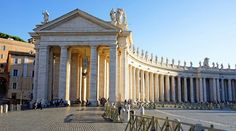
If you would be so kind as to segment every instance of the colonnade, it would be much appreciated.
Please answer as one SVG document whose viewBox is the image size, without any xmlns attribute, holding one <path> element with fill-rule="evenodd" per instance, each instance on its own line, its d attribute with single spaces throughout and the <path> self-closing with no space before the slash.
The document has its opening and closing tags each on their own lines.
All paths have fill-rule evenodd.
<svg viewBox="0 0 236 131">
<path fill-rule="evenodd" d="M 213 77 L 214 78 L 203 76 L 195 76 L 187 74 L 185 75 L 181 75 L 175 74 L 177 75 L 166 74 L 159 72 L 155 73 L 148 70 L 144 70 L 140 68 L 136 68 L 135 66 L 129 65 L 129 98 L 136 101 L 149 102 L 189 102 L 193 103 L 198 102 L 198 103 L 205 102 L 219 102 L 236 101 L 236 80 L 234 79 L 219 78 Z"/>
</svg>

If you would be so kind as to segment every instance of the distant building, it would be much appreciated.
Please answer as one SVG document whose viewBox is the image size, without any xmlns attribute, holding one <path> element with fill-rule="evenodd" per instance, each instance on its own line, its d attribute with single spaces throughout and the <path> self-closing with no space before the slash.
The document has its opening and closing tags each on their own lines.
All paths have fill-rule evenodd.
<svg viewBox="0 0 236 131">
<path fill-rule="evenodd" d="M 33 83 L 34 69 L 34 54 L 31 53 L 21 52 L 10 51 L 9 53 L 8 60 L 9 70 L 10 76 L 8 92 L 8 98 L 16 99 L 31 100 L 32 96 Z"/>
<path fill-rule="evenodd" d="M 0 98 L 3 97 L 8 97 L 8 90 L 10 79 L 11 74 L 10 68 L 11 70 L 11 64 L 7 62 L 9 62 L 8 57 L 10 52 L 20 52 L 24 53 L 33 54 L 35 53 L 35 48 L 34 44 L 27 43 L 23 42 L 15 41 L 11 39 L 6 39 L 0 38 Z"/>
</svg>

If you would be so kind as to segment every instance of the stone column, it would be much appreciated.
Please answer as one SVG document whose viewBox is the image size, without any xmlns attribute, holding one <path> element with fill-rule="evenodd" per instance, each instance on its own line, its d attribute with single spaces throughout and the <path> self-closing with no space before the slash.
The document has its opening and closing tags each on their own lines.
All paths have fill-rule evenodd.
<svg viewBox="0 0 236 131">
<path fill-rule="evenodd" d="M 121 72 L 122 76 L 122 86 L 120 86 L 124 89 L 122 90 L 123 92 L 123 99 L 128 100 L 129 92 L 128 86 L 129 88 L 128 82 L 129 84 L 128 79 L 129 79 L 128 76 L 128 72 L 129 74 L 128 69 L 128 64 L 127 49 L 126 51 L 127 47 L 126 46 L 122 47 L 124 46 L 120 47 L 122 48 L 121 53 L 122 59 L 121 57 L 122 61 L 121 59 L 122 63 L 121 66 L 122 74 Z"/>
<path fill-rule="evenodd" d="M 225 90 L 224 83 L 224 79 L 222 77 L 221 81 L 221 85 L 222 97 L 222 101 L 225 102 Z"/>
<path fill-rule="evenodd" d="M 136 71 L 135 73 L 136 70 L 133 66 L 132 69 L 132 100 L 135 101 L 136 101 L 136 77 L 138 76 L 135 75 Z"/>
<path fill-rule="evenodd" d="M 212 101 L 216 102 L 216 82 L 215 78 L 211 79 L 213 80 L 212 91 L 212 95 L 213 93 L 212 97 Z"/>
<path fill-rule="evenodd" d="M 176 101 L 175 96 L 176 98 L 175 93 L 175 77 L 173 76 L 171 76 L 171 98 L 172 102 L 175 102 Z"/>
<path fill-rule="evenodd" d="M 231 79 L 228 79 L 228 101 L 232 101 L 232 90 Z"/>
<path fill-rule="evenodd" d="M 69 49 L 68 54 L 68 58 L 66 62 L 66 91 L 65 89 L 66 93 L 65 91 L 66 95 L 65 93 L 65 99 L 70 106 L 70 76 L 71 72 L 70 74 L 71 64 L 71 49 Z"/>
<path fill-rule="evenodd" d="M 200 100 L 199 98 L 200 102 L 203 102 L 203 87 L 202 78 L 199 78 L 199 94 Z"/>
<path fill-rule="evenodd" d="M 182 77 L 178 76 L 178 102 L 181 102 L 181 78 Z"/>
<path fill-rule="evenodd" d="M 221 102 L 220 93 L 220 87 L 219 78 L 217 78 L 216 81 L 216 90 L 217 94 L 216 92 L 217 96 L 217 101 L 220 102 Z"/>
<path fill-rule="evenodd" d="M 204 102 L 207 102 L 207 98 L 206 85 L 206 78 L 203 78 L 203 90 Z"/>
<path fill-rule="evenodd" d="M 187 87 L 187 79 L 188 78 L 184 77 L 184 102 L 187 102 L 188 100 Z"/>
<path fill-rule="evenodd" d="M 150 100 L 152 102 L 154 102 L 154 88 L 153 77 L 153 73 L 150 72 L 150 83 L 149 88 L 150 86 L 149 90 Z"/>
<path fill-rule="evenodd" d="M 48 63 L 49 47 L 47 46 L 40 46 L 39 48 L 38 61 L 39 59 L 38 63 L 39 61 L 38 68 L 38 81 L 37 85 L 38 83 L 37 94 L 37 101 L 41 101 L 43 105 L 44 104 L 46 103 L 48 99 L 47 98 L 48 79 Z"/>
<path fill-rule="evenodd" d="M 160 101 L 163 102 L 165 101 L 164 96 L 164 75 L 160 74 L 160 92 L 159 90 L 160 94 Z"/>
<path fill-rule="evenodd" d="M 79 62 L 79 69 L 78 67 L 79 73 L 79 96 L 81 102 L 83 98 L 82 97 L 82 78 L 83 80 L 82 75 L 82 57 L 80 56 L 78 56 L 79 60 L 78 58 Z"/>
<path fill-rule="evenodd" d="M 33 101 L 37 100 L 37 90 L 38 86 L 37 88 L 38 82 L 38 68 L 39 64 L 38 66 L 39 62 L 38 60 L 39 58 L 39 51 L 37 50 L 39 50 L 36 44 L 35 48 L 35 52 L 36 50 L 35 55 L 35 60 L 34 65 L 35 63 L 34 68 L 34 80 L 33 95 Z"/>
<path fill-rule="evenodd" d="M 150 101 L 149 96 L 149 87 L 150 89 L 149 84 L 149 72 L 145 72 L 145 97 L 146 95 L 145 99 L 148 103 Z"/>
<path fill-rule="evenodd" d="M 133 84 L 133 82 L 132 75 L 133 77 L 132 72 L 132 67 L 130 64 L 129 69 L 129 99 L 132 99 L 133 97 L 133 88 L 132 90 Z"/>
<path fill-rule="evenodd" d="M 141 70 L 141 93 L 140 98 L 141 96 L 141 101 L 144 102 L 145 100 L 145 82 L 144 75 L 144 71 Z"/>
<path fill-rule="evenodd" d="M 196 95 L 195 93 L 196 97 L 196 101 L 199 102 L 200 102 L 199 87 L 200 89 L 199 84 L 199 78 L 196 77 L 195 79 L 196 83 L 196 93 L 195 91 Z"/>
<path fill-rule="evenodd" d="M 110 71 L 109 76 L 110 77 L 109 80 L 110 80 L 109 85 L 110 86 L 109 93 L 109 97 L 111 102 L 114 102 L 118 100 L 118 94 L 117 90 L 118 92 L 117 85 L 118 80 L 117 71 L 118 70 L 117 66 L 118 68 L 117 63 L 117 45 L 115 44 L 116 45 L 111 45 L 110 48 L 110 66 L 109 70 L 110 68 L 109 73 Z"/>
<path fill-rule="evenodd" d="M 67 48 L 69 47 L 65 46 L 61 46 L 60 62 L 59 77 L 59 90 L 58 95 L 59 99 L 60 99 L 66 100 L 66 83 L 67 77 L 66 79 L 67 71 L 67 65 L 68 53 Z"/>
<path fill-rule="evenodd" d="M 190 77 L 190 102 L 193 103 L 194 103 L 194 94 L 193 83 L 193 79 L 194 78 Z"/>
<path fill-rule="evenodd" d="M 90 80 L 91 78 L 90 83 L 90 94 L 89 103 L 90 101 L 92 106 L 97 106 L 97 75 L 98 61 L 98 57 L 97 46 L 91 46 L 91 54 L 90 58 L 91 56 L 90 65 Z"/>
<path fill-rule="evenodd" d="M 155 75 L 154 86 L 155 84 L 154 89 L 154 93 L 155 91 L 154 96 L 155 102 L 159 102 L 159 81 L 158 74 L 153 74 Z"/>
<path fill-rule="evenodd" d="M 169 76 L 168 75 L 164 76 L 166 77 L 165 82 L 165 97 L 166 97 L 165 99 L 168 103 L 170 100 L 170 87 Z"/>
<path fill-rule="evenodd" d="M 140 71 L 137 67 L 135 71 L 136 71 L 135 75 L 136 73 L 135 77 L 136 75 L 135 79 L 136 77 L 136 88 L 135 86 L 136 90 L 136 98 L 139 102 L 140 100 Z"/>
</svg>

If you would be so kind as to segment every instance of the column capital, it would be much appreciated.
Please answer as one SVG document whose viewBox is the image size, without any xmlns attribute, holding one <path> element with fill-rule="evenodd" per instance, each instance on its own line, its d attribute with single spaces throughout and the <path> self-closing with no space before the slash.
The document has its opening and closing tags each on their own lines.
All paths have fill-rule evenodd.
<svg viewBox="0 0 236 131">
<path fill-rule="evenodd" d="M 60 48 L 62 49 L 66 49 L 70 46 L 66 45 L 60 45 Z"/>
<path fill-rule="evenodd" d="M 90 45 L 91 48 L 97 48 L 99 46 L 97 45 Z"/>
<path fill-rule="evenodd" d="M 109 45 L 110 49 L 116 49 L 118 47 L 117 44 L 113 44 Z"/>
</svg>

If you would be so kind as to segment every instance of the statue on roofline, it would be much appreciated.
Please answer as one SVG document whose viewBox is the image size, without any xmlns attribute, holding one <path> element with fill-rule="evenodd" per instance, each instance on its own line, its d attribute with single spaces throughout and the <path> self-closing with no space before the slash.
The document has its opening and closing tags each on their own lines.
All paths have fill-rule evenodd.
<svg viewBox="0 0 236 131">
<path fill-rule="evenodd" d="M 42 13 L 44 20 L 42 23 L 43 24 L 48 23 L 49 19 L 49 12 L 48 14 L 47 10 L 43 11 Z"/>
<path fill-rule="evenodd" d="M 124 9 L 118 8 L 115 12 L 113 8 L 110 12 L 111 24 L 112 24 L 121 28 L 124 30 L 128 30 L 127 18 L 125 13 Z"/>
</svg>

